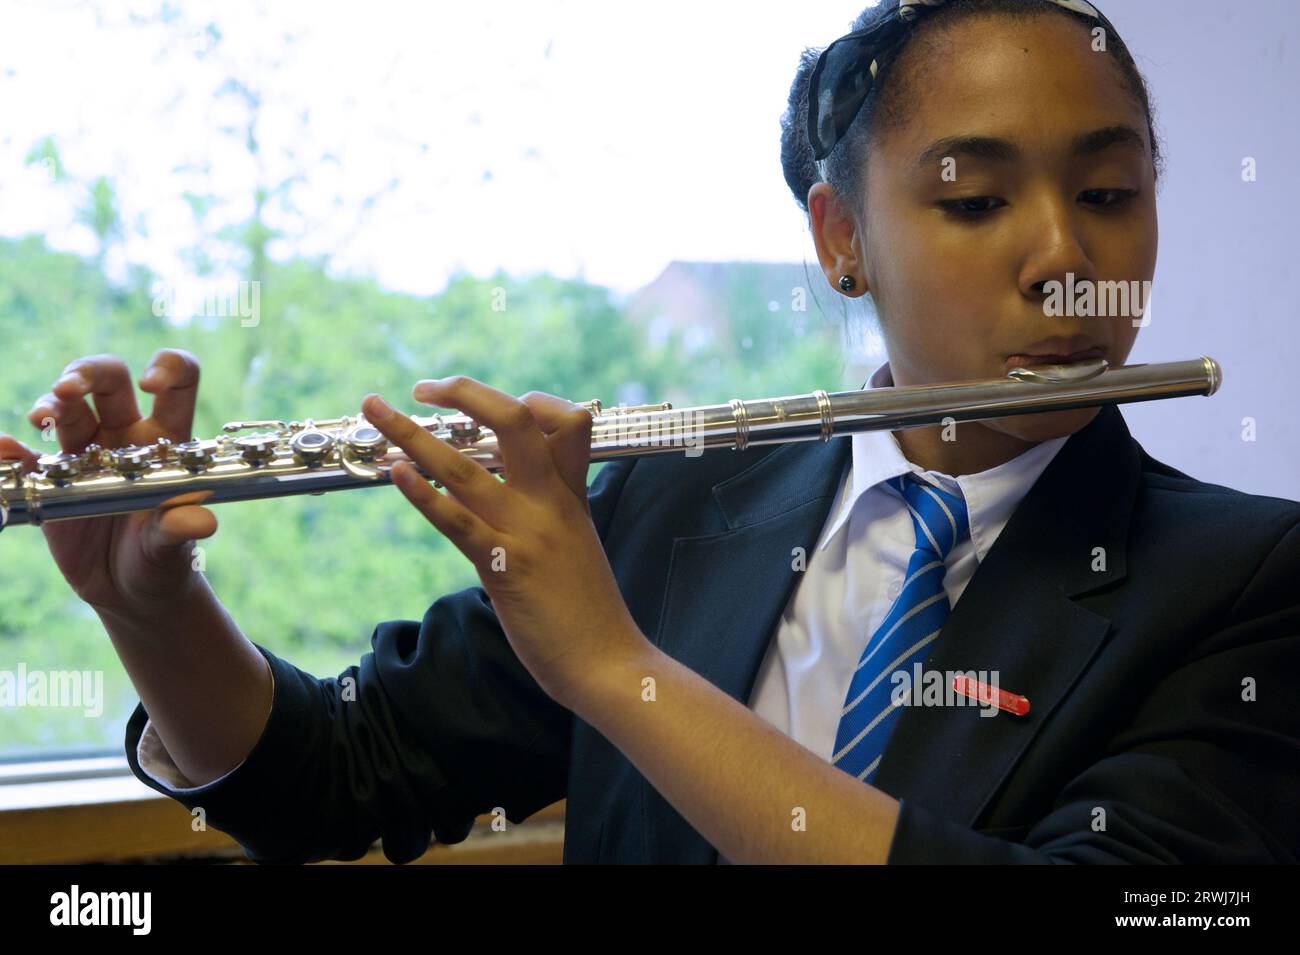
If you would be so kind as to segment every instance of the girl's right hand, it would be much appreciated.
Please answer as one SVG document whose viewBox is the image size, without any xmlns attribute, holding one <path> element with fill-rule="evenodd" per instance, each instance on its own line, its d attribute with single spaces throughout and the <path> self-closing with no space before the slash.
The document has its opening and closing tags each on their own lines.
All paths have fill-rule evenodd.
<svg viewBox="0 0 1300 955">
<path fill-rule="evenodd" d="M 197 575 L 191 568 L 192 541 L 212 536 L 217 526 L 215 516 L 204 507 L 188 504 L 118 515 L 51 522 L 41 526 L 58 568 L 78 596 L 94 608 L 130 617 L 152 616 L 172 604 L 183 603 Z M 182 350 L 164 349 L 157 352 L 140 378 L 140 389 L 154 395 L 151 417 L 141 418 L 127 364 L 115 355 L 95 355 L 71 362 L 49 392 L 37 400 L 27 419 L 40 430 L 54 424 L 62 451 L 78 454 L 92 443 L 108 448 L 150 444 L 163 436 L 175 443 L 190 440 L 199 376 L 198 360 Z M 34 470 L 38 453 L 9 435 L 0 434 L 0 460 L 23 460 L 26 473 Z"/>
</svg>

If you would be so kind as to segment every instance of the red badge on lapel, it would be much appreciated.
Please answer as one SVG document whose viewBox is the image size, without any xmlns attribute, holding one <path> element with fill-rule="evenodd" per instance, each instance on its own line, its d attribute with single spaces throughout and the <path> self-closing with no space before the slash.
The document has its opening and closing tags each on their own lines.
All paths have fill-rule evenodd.
<svg viewBox="0 0 1300 955">
<path fill-rule="evenodd" d="M 1030 704 L 1026 697 L 995 688 L 961 674 L 954 677 L 953 688 L 956 692 L 985 704 L 993 704 L 999 709 L 1017 716 L 1024 716 L 1029 712 Z"/>
</svg>

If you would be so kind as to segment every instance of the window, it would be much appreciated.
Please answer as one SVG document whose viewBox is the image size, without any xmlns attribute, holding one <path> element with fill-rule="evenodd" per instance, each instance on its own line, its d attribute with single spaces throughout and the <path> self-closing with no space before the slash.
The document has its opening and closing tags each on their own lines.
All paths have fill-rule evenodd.
<svg viewBox="0 0 1300 955">
<path fill-rule="evenodd" d="M 860 386 L 873 364 L 844 365 L 837 319 L 822 315 L 824 284 L 796 311 L 794 291 L 818 276 L 804 222 L 779 175 L 777 123 L 802 44 L 832 33 L 843 11 L 827 3 L 820 32 L 806 8 L 755 15 L 741 3 L 638 18 L 632 43 L 625 11 L 599 4 L 497 3 L 488 8 L 378 4 L 355 8 L 109 2 L 14 8 L 0 37 L 7 134 L 0 151 L 6 197 L 0 253 L 1 426 L 46 453 L 58 450 L 53 432 L 34 433 L 23 417 L 70 359 L 102 351 L 124 356 L 137 376 L 158 347 L 183 347 L 199 357 L 204 373 L 194 434 L 212 437 L 226 420 L 320 418 L 352 413 L 370 390 L 406 400 L 416 379 L 463 372 L 518 395 L 532 389 L 626 405 L 670 399 L 677 406 Z M 202 545 L 196 562 L 248 636 L 310 672 L 333 675 L 362 656 L 378 620 L 419 617 L 439 595 L 477 583 L 469 563 L 395 494 L 381 490 L 218 506 L 219 534 Z M 122 727 L 138 700 L 95 615 L 74 597 L 51 561 L 39 530 L 16 526 L 0 536 L 0 759 L 121 755 Z M 722 42 L 743 20 L 744 42 Z"/>
</svg>

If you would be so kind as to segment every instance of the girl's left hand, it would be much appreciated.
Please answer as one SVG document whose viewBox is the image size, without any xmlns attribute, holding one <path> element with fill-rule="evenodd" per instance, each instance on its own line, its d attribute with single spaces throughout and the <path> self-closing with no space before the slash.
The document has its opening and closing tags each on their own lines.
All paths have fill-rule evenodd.
<svg viewBox="0 0 1300 955">
<path fill-rule="evenodd" d="M 650 645 L 626 607 L 590 516 L 586 479 L 590 457 L 592 417 L 587 409 L 565 399 L 534 391 L 517 399 L 467 376 L 417 382 L 412 393 L 416 401 L 462 412 L 495 432 L 504 466 L 504 482 L 373 394 L 362 405 L 368 420 L 447 490 L 442 495 L 407 462 L 396 463 L 390 475 L 409 501 L 474 564 L 514 652 L 546 693 L 570 709 L 602 666 L 620 664 Z"/>
</svg>

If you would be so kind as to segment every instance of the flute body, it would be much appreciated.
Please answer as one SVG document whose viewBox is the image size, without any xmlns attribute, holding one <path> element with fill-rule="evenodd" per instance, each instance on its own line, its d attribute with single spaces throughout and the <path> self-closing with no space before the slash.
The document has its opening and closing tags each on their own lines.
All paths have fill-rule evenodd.
<svg viewBox="0 0 1300 955">
<path fill-rule="evenodd" d="M 1210 357 L 1186 361 L 1111 367 L 1102 359 L 1014 369 L 1003 379 L 806 394 L 676 409 L 667 404 L 603 409 L 598 399 L 583 403 L 593 415 L 591 461 L 667 453 L 695 456 L 707 450 L 815 440 L 872 430 L 896 430 L 1017 415 L 1216 393 L 1222 381 L 1220 365 Z M 254 421 L 229 423 L 217 439 L 112 449 L 91 446 L 80 453 L 43 455 L 35 472 L 24 474 L 17 462 L 0 462 L 0 527 L 108 515 L 153 508 L 180 496 L 203 491 L 202 504 L 308 494 L 388 484 L 391 465 L 407 457 L 360 415 L 320 421 Z M 493 433 L 465 415 L 413 416 L 415 422 L 495 474 L 505 469 Z"/>
</svg>

